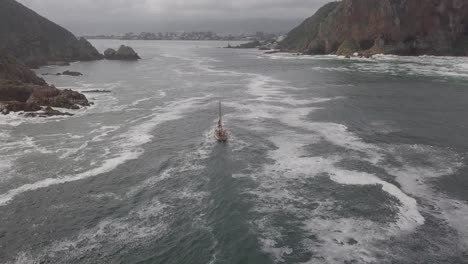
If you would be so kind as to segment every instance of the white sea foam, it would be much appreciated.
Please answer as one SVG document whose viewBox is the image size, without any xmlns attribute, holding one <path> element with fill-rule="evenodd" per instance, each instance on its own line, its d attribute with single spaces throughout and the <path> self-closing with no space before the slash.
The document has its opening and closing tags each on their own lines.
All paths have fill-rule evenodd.
<svg viewBox="0 0 468 264">
<path fill-rule="evenodd" d="M 304 217 L 308 215 L 310 219 L 305 222 L 305 231 L 318 235 L 320 242 L 304 240 L 304 246 L 309 248 L 324 259 L 324 263 L 342 262 L 351 258 L 364 263 L 375 262 L 375 255 L 379 250 L 372 245 L 377 241 L 384 240 L 402 233 L 411 232 L 426 222 L 420 211 L 429 212 L 425 208 L 417 203 L 416 199 L 407 194 L 420 198 L 431 196 L 430 187 L 421 180 L 414 180 L 414 174 L 427 174 L 437 177 L 453 173 L 455 168 L 461 166 L 460 162 L 443 163 L 446 167 L 439 167 L 434 174 L 434 168 L 427 164 L 418 169 L 413 165 L 405 166 L 407 171 L 384 164 L 385 157 L 389 155 L 394 156 L 398 151 L 387 145 L 381 146 L 364 142 L 356 135 L 348 131 L 347 127 L 341 124 L 305 121 L 305 117 L 316 109 L 313 104 L 341 98 L 322 98 L 309 100 L 297 99 L 287 94 L 287 86 L 278 81 L 266 76 L 256 76 L 252 78 L 247 90 L 256 97 L 244 103 L 230 102 L 226 104 L 238 110 L 238 116 L 232 115 L 228 117 L 248 122 L 254 120 L 255 127 L 262 127 L 264 123 L 257 120 L 276 119 L 292 129 L 300 129 L 304 132 L 293 132 L 276 127 L 275 136 L 269 138 L 279 149 L 271 151 L 269 157 L 276 163 L 264 166 L 264 171 L 248 172 L 248 175 L 239 174 L 234 177 L 252 177 L 260 187 L 249 192 L 258 198 L 255 208 L 259 213 L 270 215 L 279 212 L 289 212 Z M 399 205 L 389 204 L 398 208 L 396 222 L 391 221 L 385 224 L 371 221 L 348 218 L 329 218 L 326 212 L 319 214 L 304 210 L 296 205 L 308 202 L 301 194 L 297 193 L 291 183 L 301 184 L 305 178 L 328 174 L 331 180 L 343 185 L 373 185 L 397 199 Z M 402 184 L 402 189 L 382 179 L 377 175 L 359 171 L 346 170 L 338 167 L 340 161 L 348 158 L 364 160 L 386 170 L 389 174 L 397 176 L 397 180 Z M 282 233 L 276 234 L 271 231 L 274 227 L 254 224 L 261 230 L 260 241 L 264 250 L 272 254 L 279 263 L 290 252 L 289 247 L 277 246 L 282 238 Z M 442 202 L 437 202 L 447 221 L 453 220 L 452 225 L 463 234 L 461 221 L 456 221 L 467 215 L 465 210 L 466 204 L 450 200 L 441 200 L 448 203 L 444 206 Z M 321 139 L 347 150 L 355 150 L 332 156 L 309 157 L 302 147 L 322 141 Z M 358 240 L 358 244 L 347 244 L 346 240 L 352 238 Z M 421 146 L 412 146 L 409 152 L 418 152 Z M 443 157 L 448 155 L 433 152 L 432 157 Z M 435 164 L 441 161 L 436 159 L 431 162 Z M 404 156 L 400 161 L 406 165 Z M 403 180 L 402 174 L 409 177 Z M 356 152 L 364 155 L 356 156 Z M 423 147 L 423 153 L 428 150 Z M 333 232 L 339 228 L 340 232 Z"/>
<path fill-rule="evenodd" d="M 238 71 L 223 70 L 217 69 L 209 64 L 209 62 L 216 62 L 217 60 L 204 57 L 183 56 L 179 55 L 169 54 L 162 55 L 166 57 L 174 58 L 190 63 L 190 66 L 200 71 L 211 74 L 224 76 L 239 77 L 248 77 L 257 76 L 256 74 L 237 72 Z M 188 74 L 193 74 L 196 72 L 188 71 Z M 182 74 L 186 71 L 183 71 Z"/>
<path fill-rule="evenodd" d="M 301 106 L 295 108 L 284 106 L 268 104 L 262 102 L 277 102 L 284 103 L 286 98 L 286 102 L 295 100 L 294 97 L 290 97 L 284 96 L 285 90 L 281 88 L 281 82 L 268 77 L 257 76 L 253 78 L 248 87 L 251 94 L 257 96 L 255 100 L 256 104 L 244 104 L 230 103 L 229 106 L 235 107 L 244 113 L 238 117 L 244 120 L 273 119 L 277 119 L 286 125 L 296 128 L 306 129 L 319 135 L 328 141 L 334 144 L 355 150 L 364 151 L 372 157 L 374 162 L 378 162 L 381 158 L 378 147 L 363 142 L 357 137 L 348 131 L 347 127 L 341 124 L 317 122 L 312 122 L 303 120 L 311 113 L 319 108 L 313 106 L 303 107 L 304 100 L 300 99 L 297 104 L 289 102 L 289 105 Z M 335 100 L 343 99 L 343 97 L 337 97 L 333 98 L 312 98 L 306 104 L 312 104 Z"/>
<path fill-rule="evenodd" d="M 36 135 L 35 137 L 39 139 L 46 138 L 53 138 L 65 136 L 68 138 L 73 139 L 80 139 L 84 137 L 83 135 L 78 135 L 70 133 L 58 133 L 56 134 L 50 134 Z"/>
<path fill-rule="evenodd" d="M 269 151 L 269 157 L 275 163 L 267 165 L 259 171 L 239 176 L 252 177 L 260 186 L 250 192 L 257 198 L 255 208 L 259 213 L 271 215 L 278 211 L 291 213 L 304 219 L 299 224 L 306 234 L 316 234 L 318 242 L 305 238 L 302 242 L 305 250 L 310 250 L 323 259 L 313 259 L 309 263 L 342 263 L 351 258 L 361 263 L 375 263 L 376 241 L 388 239 L 403 232 L 410 232 L 425 221 L 419 211 L 431 212 L 422 205 L 418 205 L 412 195 L 438 205 L 438 210 L 443 212 L 443 216 L 462 234 L 464 227 L 462 219 L 466 219 L 466 204 L 449 199 L 434 192 L 424 180 L 453 173 L 459 164 L 452 162 L 443 163 L 440 167 L 429 165 L 416 166 L 410 163 L 400 154 L 400 150 L 387 145 L 383 146 L 364 142 L 356 135 L 348 131 L 347 127 L 341 124 L 304 121 L 305 117 L 317 108 L 314 104 L 344 98 L 314 98 L 306 100 L 288 94 L 287 89 L 295 89 L 282 82 L 266 76 L 214 69 L 206 64 L 207 61 L 199 58 L 186 58 L 181 56 L 180 59 L 188 62 L 198 69 L 212 74 L 243 77 L 251 80 L 247 91 L 256 98 L 240 103 L 230 101 L 227 105 L 236 109 L 239 116 L 232 114 L 226 117 L 246 121 L 255 121 L 255 126 L 250 129 L 268 129 L 274 136 L 268 139 L 279 149 Z M 398 210 L 396 223 L 379 223 L 368 220 L 338 217 L 330 215 L 330 207 L 334 206 L 333 201 L 316 201 L 321 204 L 317 210 L 299 208 L 297 204 L 304 205 L 310 202 L 303 194 L 297 192 L 297 185 L 320 174 L 325 174 L 338 184 L 349 185 L 372 185 L 397 199 L 399 204 L 395 205 Z M 253 224 L 262 232 L 259 237 L 263 250 L 272 254 L 278 263 L 284 260 L 286 256 L 294 253 L 293 246 L 278 246 L 286 231 L 274 226 L 271 222 L 260 219 Z M 157 115 L 137 120 L 146 122 L 117 139 L 124 149 L 135 148 L 151 140 L 150 130 L 161 121 L 154 121 Z M 402 185 L 401 189 L 394 185 L 381 179 L 378 174 L 341 169 L 337 163 L 346 158 L 358 158 L 384 169 L 390 174 L 396 176 L 397 181 Z M 308 145 L 321 142 L 323 140 L 345 149 L 361 152 L 367 155 L 357 157 L 351 152 L 319 157 L 311 156 L 303 149 Z M 398 73 L 399 68 L 391 64 L 402 58 L 378 57 L 371 62 L 363 61 L 369 65 L 357 66 L 353 69 L 381 72 Z M 173 168 L 152 177 L 126 194 L 133 195 L 148 186 L 152 186 L 180 171 Z M 414 60 L 422 61 L 426 58 L 410 58 L 409 68 L 431 76 L 437 68 L 425 65 L 423 70 L 414 65 Z M 260 119 L 275 119 L 284 124 L 284 128 L 275 127 L 275 131 L 261 125 Z M 335 56 L 295 56 L 294 59 L 333 60 L 342 59 Z M 402 166 L 392 166 L 384 163 L 385 155 L 398 156 Z M 196 199 L 205 195 L 193 193 L 189 190 L 183 190 L 184 197 L 192 197 Z M 419 152 L 420 145 L 404 150 L 412 153 Z M 5 197 L 0 196 L 0 205 L 8 202 Z M 347 243 L 350 238 L 358 240 L 358 244 Z M 177 114 L 164 117 L 171 121 Z M 200 155 L 206 155 L 206 149 L 202 149 Z M 441 153 L 436 153 L 430 156 L 440 157 Z M 444 68 L 438 72 L 452 70 Z M 425 148 L 420 152 L 426 152 Z"/>
<path fill-rule="evenodd" d="M 273 255 L 274 259 L 278 262 L 284 262 L 283 256 L 293 253 L 293 249 L 292 249 L 288 247 L 277 247 L 277 242 L 274 240 L 270 239 L 266 239 L 260 238 L 259 240 L 262 245 L 262 249 L 267 252 L 269 252 Z"/>
<path fill-rule="evenodd" d="M 333 263 L 348 260 L 350 256 L 363 262 L 371 262 L 373 258 L 372 249 L 372 241 L 387 238 L 398 233 L 402 230 L 411 231 L 415 227 L 424 223 L 424 219 L 420 214 L 415 200 L 404 193 L 395 186 L 379 179 L 376 175 L 339 169 L 335 165 L 342 157 L 310 157 L 302 150 L 303 146 L 314 142 L 318 139 L 312 136 L 307 137 L 303 135 L 286 136 L 291 133 L 284 134 L 270 139 L 279 149 L 270 152 L 270 158 L 277 161 L 273 164 L 265 166 L 264 171 L 250 174 L 261 187 L 250 192 L 258 198 L 255 208 L 259 213 L 270 215 L 279 212 L 288 212 L 309 219 L 304 221 L 304 230 L 308 233 L 315 234 L 319 242 L 310 241 L 306 239 L 302 242 L 306 248 L 325 259 L 324 263 Z M 297 186 L 290 184 L 294 183 L 300 186 L 307 179 L 324 173 L 329 174 L 331 179 L 340 184 L 353 185 L 381 185 L 382 190 L 397 198 L 400 203 L 397 223 L 393 228 L 366 220 L 348 219 L 340 218 L 336 219 L 330 218 L 327 207 L 322 204 L 317 210 L 313 211 L 296 206 L 300 204 L 305 205 L 308 203 L 308 198 L 297 192 Z M 285 254 L 290 254 L 294 250 L 288 246 L 275 247 L 283 236 L 281 231 L 265 223 L 254 223 L 262 232 L 260 240 L 265 251 L 271 253 L 278 262 L 282 261 Z M 347 245 L 347 239 L 357 239 L 360 245 Z M 333 204 L 329 204 L 328 208 L 333 207 Z"/>
<path fill-rule="evenodd" d="M 397 199 L 399 203 L 396 223 L 383 224 L 367 220 L 347 219 L 343 218 L 331 219 L 325 214 L 311 215 L 306 227 L 307 232 L 318 233 L 320 240 L 318 244 L 312 241 L 304 240 L 304 245 L 317 250 L 326 263 L 341 263 L 350 257 L 363 263 L 375 262 L 376 249 L 373 244 L 376 240 L 384 240 L 404 232 L 410 232 L 426 222 L 419 211 L 428 211 L 407 193 L 420 198 L 431 196 L 430 187 L 421 180 L 414 180 L 414 175 L 431 173 L 432 167 L 428 164 L 417 169 L 412 165 L 397 168 L 384 164 L 385 156 L 395 154 L 389 146 L 381 146 L 364 142 L 356 135 L 348 131 L 347 127 L 341 124 L 304 121 L 305 117 L 316 109 L 313 104 L 342 98 L 322 98 L 306 100 L 292 96 L 287 92 L 289 88 L 287 84 L 267 76 L 226 71 L 216 70 L 199 63 L 199 68 L 214 74 L 234 76 L 238 75 L 251 79 L 247 90 L 255 98 L 239 103 L 234 101 L 226 104 L 238 110 L 238 116 L 231 114 L 230 118 L 255 123 L 254 130 L 268 130 L 259 120 L 273 119 L 278 120 L 292 129 L 301 129 L 301 133 L 284 133 L 276 126 L 275 136 L 269 139 L 280 149 L 270 152 L 270 158 L 277 162 L 266 166 L 263 171 L 257 171 L 248 175 L 236 175 L 236 177 L 248 176 L 256 180 L 261 187 L 251 191 L 258 199 L 255 209 L 262 213 L 273 213 L 277 210 L 290 212 L 303 216 L 308 212 L 296 207 L 294 203 L 306 202 L 303 197 L 290 188 L 291 182 L 300 183 L 306 178 L 325 173 L 337 183 L 347 185 L 373 185 Z M 431 76 L 465 76 L 464 65 L 467 61 L 459 61 L 452 58 L 439 58 L 415 57 L 377 56 L 372 59 L 353 59 L 354 63 L 333 70 L 346 71 L 366 71 L 393 74 L 415 74 Z M 389 174 L 397 176 L 397 180 L 402 184 L 402 189 L 381 179 L 376 175 L 359 171 L 344 170 L 338 167 L 338 163 L 345 158 L 361 159 L 386 170 Z M 305 146 L 315 143 L 320 140 L 324 140 L 349 151 L 330 157 L 310 157 L 301 149 Z M 278 232 L 270 237 L 263 233 L 260 239 L 265 251 L 270 252 L 280 263 L 285 255 L 290 252 L 288 247 L 278 247 L 277 241 L 281 240 L 282 234 Z M 444 211 L 447 219 L 459 219 L 465 215 L 465 203 L 455 203 L 451 200 L 443 200 L 448 202 L 450 208 L 442 209 L 444 206 L 439 202 L 440 211 Z M 337 56 L 296 56 L 280 54 L 273 54 L 270 58 L 283 59 L 344 60 Z M 460 164 L 450 163 L 447 170 L 438 170 L 433 176 L 438 177 L 452 173 Z M 259 229 L 267 233 L 274 233 L 271 226 L 260 225 Z M 354 238 L 360 241 L 356 246 L 344 242 L 349 238 Z M 462 225 L 455 220 L 453 224 L 459 230 Z M 355 151 L 366 155 L 356 156 Z M 333 233 L 337 228 L 343 232 Z M 316 68 L 316 70 L 331 70 L 330 69 Z M 402 164 L 408 164 L 403 159 Z"/>
<path fill-rule="evenodd" d="M 73 118 L 69 116 L 58 116 L 36 117 L 25 117 L 24 114 L 26 113 L 22 112 L 10 113 L 7 115 L 0 115 L 0 125 L 6 125 L 15 127 L 19 126 L 23 124 L 41 124 L 51 122 L 60 122 L 66 119 Z M 62 112 L 67 112 L 72 114 L 75 116 L 80 116 L 86 114 L 90 110 L 95 109 L 95 106 L 89 106 L 85 107 L 81 107 L 78 109 L 71 109 L 55 107 L 53 108 Z M 43 111 L 39 111 L 36 113 L 43 113 Z M 99 105 L 99 99 L 98 102 Z"/>
<path fill-rule="evenodd" d="M 3 143 L 1 148 L 0 149 L 5 153 L 12 151 L 16 151 L 20 150 L 21 154 L 28 153 L 33 153 L 33 152 L 45 154 L 51 154 L 56 152 L 53 150 L 51 150 L 46 147 L 39 144 L 39 141 L 35 140 L 35 138 L 29 136 L 25 136 L 27 137 L 24 137 L 20 140 L 11 142 L 7 142 Z M 15 156 L 15 154 L 10 154 L 10 156 Z"/>
<path fill-rule="evenodd" d="M 157 92 L 159 93 L 155 96 L 147 97 L 136 100 L 135 101 L 131 103 L 126 106 L 128 108 L 137 106 L 141 104 L 142 103 L 153 100 L 154 99 L 158 99 L 166 97 L 167 95 L 166 91 L 161 91 L 163 90 Z"/>
<path fill-rule="evenodd" d="M 425 56 L 407 56 L 385 55 L 381 54 L 375 55 L 371 58 L 352 57 L 348 59 L 343 56 L 329 55 L 303 55 L 299 56 L 288 53 L 276 53 L 278 54 L 264 55 L 259 57 L 278 60 L 309 60 L 313 61 L 328 60 L 335 60 L 340 61 L 344 60 L 352 62 L 343 66 L 332 66 L 328 67 L 318 66 L 314 66 L 310 69 L 323 72 L 326 71 L 338 71 L 342 72 L 359 71 L 382 73 L 396 75 L 400 75 L 404 74 L 443 77 L 449 77 L 468 78 L 468 59 L 461 57 Z"/>
<path fill-rule="evenodd" d="M 4 141 L 4 140 L 9 138 L 11 135 L 9 132 L 5 131 L 0 131 L 0 140 Z"/>
<path fill-rule="evenodd" d="M 452 174 L 453 173 L 442 173 L 437 169 L 433 169 L 425 167 L 413 167 L 405 164 L 403 168 L 398 168 L 387 166 L 386 169 L 388 173 L 396 176 L 396 180 L 400 183 L 405 191 L 414 195 L 431 205 L 431 207 L 423 208 L 425 212 L 430 213 L 437 218 L 450 224 L 460 235 L 460 243 L 467 247 L 468 245 L 468 231 L 466 227 L 466 219 L 468 219 L 468 204 L 463 201 L 459 201 L 448 197 L 444 194 L 433 190 L 430 186 L 430 178 L 439 177 Z M 458 168 L 456 164 L 451 165 L 452 167 Z M 445 167 L 449 171 L 453 170 L 449 167 Z"/>
<path fill-rule="evenodd" d="M 68 175 L 63 177 L 57 178 L 50 178 L 46 179 L 30 184 L 26 184 L 14 189 L 12 189 L 3 194 L 0 195 L 0 206 L 4 206 L 9 202 L 16 196 L 22 193 L 39 189 L 45 188 L 50 186 L 55 185 L 76 181 L 108 172 L 112 171 L 114 169 L 119 165 L 129 160 L 135 159 L 139 157 L 142 152 L 141 150 L 136 150 L 131 152 L 127 152 L 117 157 L 106 160 L 98 167 L 75 175 Z"/>
<path fill-rule="evenodd" d="M 100 141 L 108 137 L 111 133 L 116 131 L 122 127 L 119 125 L 117 126 L 101 126 L 97 129 L 91 131 L 90 133 L 91 135 L 96 133 L 99 135 L 94 136 L 92 139 L 92 141 Z"/>
<path fill-rule="evenodd" d="M 403 190 L 421 199 L 426 203 L 430 204 L 432 207 L 422 208 L 425 212 L 430 213 L 434 216 L 448 222 L 451 226 L 457 230 L 461 236 L 461 243 L 468 247 L 468 231 L 464 222 L 468 215 L 468 203 L 451 199 L 444 194 L 431 188 L 431 181 L 435 178 L 451 175 L 464 166 L 463 160 L 455 153 L 449 150 L 441 150 L 433 147 L 416 145 L 395 145 L 386 147 L 393 156 L 403 166 L 395 166 L 388 164 L 380 164 L 389 174 L 396 176 L 396 180 L 401 184 Z M 419 160 L 424 162 L 416 164 L 411 160 Z"/>
<path fill-rule="evenodd" d="M 171 168 L 166 170 L 159 174 L 151 177 L 139 184 L 131 188 L 125 195 L 127 197 L 132 197 L 134 196 L 143 190 L 154 187 L 156 184 L 171 177 L 173 173 L 174 173 L 176 169 L 175 168 Z"/>
<path fill-rule="evenodd" d="M 381 185 L 383 191 L 384 191 L 398 199 L 401 205 L 400 210 L 400 216 L 397 224 L 401 230 L 411 230 L 420 225 L 424 224 L 425 220 L 418 210 L 418 206 L 416 200 L 403 192 L 400 189 L 394 185 L 386 182 L 373 175 L 367 173 L 335 169 L 331 173 L 331 179 L 336 182 L 341 184 L 362 185 Z"/>
<path fill-rule="evenodd" d="M 23 185 L 0 195 L 0 206 L 5 205 L 9 202 L 16 196 L 22 193 L 48 187 L 54 185 L 80 180 L 109 172 L 113 170 L 120 165 L 130 160 L 137 159 L 143 152 L 141 146 L 151 141 L 152 137 L 151 132 L 157 126 L 165 122 L 182 118 L 184 114 L 192 109 L 201 101 L 208 97 L 195 97 L 173 102 L 168 104 L 163 108 L 154 108 L 155 113 L 148 116 L 146 121 L 129 129 L 126 133 L 117 137 L 114 140 L 121 150 L 119 154 L 113 155 L 105 160 L 96 167 L 86 171 L 73 175 L 59 176 L 55 178 L 44 179 L 37 182 Z"/>
<path fill-rule="evenodd" d="M 313 177 L 320 174 L 326 173 L 330 175 L 330 179 L 340 184 L 355 185 L 381 185 L 383 190 L 400 201 L 401 206 L 400 208 L 399 228 L 406 230 L 410 230 L 419 225 L 424 224 L 424 219 L 419 212 L 417 204 L 415 199 L 407 195 L 394 185 L 386 182 L 373 175 L 366 173 L 339 169 L 334 165 L 342 158 L 338 157 L 327 158 L 323 157 L 307 157 L 305 152 L 301 150 L 303 146 L 314 143 L 317 139 L 316 138 L 308 139 L 304 136 L 300 137 L 300 141 L 296 140 L 297 134 L 293 137 L 276 137 L 270 139 L 278 148 L 269 155 L 276 163 L 265 168 L 265 173 L 271 175 L 275 175 L 275 171 L 277 177 Z"/>
<path fill-rule="evenodd" d="M 196 171 L 200 171 L 205 168 L 201 164 L 200 166 L 199 161 L 207 158 L 212 150 L 214 146 L 212 138 L 212 131 L 207 131 L 204 136 L 204 140 L 199 147 L 195 150 L 180 154 L 180 159 L 177 161 L 179 165 L 167 169 L 158 174 L 154 175 L 137 185 L 132 187 L 125 195 L 126 197 L 130 197 L 134 196 L 142 191 L 147 189 L 152 188 L 162 181 L 166 180 L 170 178 L 174 175 L 178 175 L 182 173 L 189 172 L 192 176 Z M 186 189 L 184 192 L 187 198 L 189 195 Z M 176 195 L 180 196 L 179 191 Z M 193 195 L 193 192 L 190 193 Z"/>
<path fill-rule="evenodd" d="M 127 248 L 136 247 L 148 242 L 150 239 L 153 241 L 163 236 L 168 230 L 170 222 L 168 217 L 170 214 L 167 209 L 168 205 L 154 199 L 132 210 L 127 215 L 120 218 L 109 218 L 101 221 L 93 228 L 83 230 L 75 237 L 55 242 L 38 253 L 29 253 L 23 252 L 19 254 L 13 263 L 17 264 L 26 263 L 35 263 L 35 261 L 30 261 L 44 258 L 58 260 L 61 262 L 67 262 L 88 256 L 91 251 L 99 250 L 100 254 L 109 256 L 115 253 L 114 251 L 123 246 Z"/>
<path fill-rule="evenodd" d="M 84 150 L 88 147 L 89 143 L 89 141 L 86 141 L 77 147 L 67 148 L 69 149 L 63 148 L 58 151 L 64 152 L 58 157 L 61 159 L 69 158 L 70 156 L 75 155 L 80 152 Z"/>
<path fill-rule="evenodd" d="M 318 235 L 318 241 L 307 239 L 301 242 L 304 248 L 311 249 L 315 257 L 305 263 L 309 264 L 326 263 L 345 263 L 353 260 L 359 263 L 378 263 L 379 261 L 375 254 L 377 250 L 373 244 L 374 241 L 388 239 L 388 234 L 384 227 L 372 221 L 347 218 L 327 219 L 326 214 L 321 214 L 318 211 L 316 217 L 313 217 L 306 221 L 303 228 L 305 232 L 310 232 Z M 357 244 L 350 244 L 349 241 L 356 241 Z"/>
<path fill-rule="evenodd" d="M 270 158 L 276 161 L 273 165 L 266 165 L 263 172 L 255 173 L 256 182 L 262 187 L 250 193 L 257 195 L 259 203 L 255 208 L 260 213 L 273 214 L 277 212 L 289 212 L 308 219 L 304 223 L 304 230 L 308 233 L 315 234 L 319 242 L 310 241 L 306 239 L 302 242 L 306 248 L 325 259 L 324 263 L 334 263 L 343 262 L 351 257 L 365 263 L 373 261 L 372 246 L 373 241 L 377 241 L 397 234 L 402 231 L 412 231 L 416 227 L 424 223 L 424 219 L 419 212 L 416 201 L 404 193 L 394 185 L 386 182 L 371 174 L 361 172 L 344 170 L 336 167 L 336 163 L 341 157 L 326 158 L 322 157 L 309 157 L 301 150 L 303 146 L 315 140 L 295 141 L 296 136 L 286 138 L 279 136 L 270 140 L 279 148 L 270 153 Z M 398 199 L 400 205 L 397 207 L 399 211 L 397 221 L 393 227 L 391 222 L 385 225 L 366 220 L 348 219 L 343 218 L 335 219 L 331 218 L 326 211 L 301 209 L 298 204 L 306 205 L 308 201 L 307 197 L 303 197 L 294 186 L 290 186 L 293 181 L 299 185 L 307 178 L 314 177 L 324 173 L 330 175 L 330 179 L 340 184 L 351 185 L 374 185 Z M 281 239 L 282 233 L 278 235 L 271 235 L 271 227 L 266 228 L 259 226 L 260 230 L 267 233 L 261 233 L 271 238 L 265 240 L 261 239 L 265 251 L 271 253 L 280 263 L 284 254 L 291 251 L 284 251 L 285 247 L 275 248 L 276 240 Z M 348 245 L 346 240 L 351 238 L 359 241 L 359 245 Z"/>
<path fill-rule="evenodd" d="M 122 200 L 120 199 L 122 198 L 114 193 L 107 192 L 109 193 L 92 194 L 88 195 L 88 197 L 98 200 L 109 198 L 118 200 Z"/>
<path fill-rule="evenodd" d="M 0 182 L 3 182 L 8 180 L 13 177 L 12 172 L 11 174 L 11 169 L 14 165 L 13 160 L 7 158 L 3 158 L 2 156 L 2 158 L 0 161 Z"/>
<path fill-rule="evenodd" d="M 7 115 L 0 115 L 0 125 L 6 125 L 15 127 L 20 125 L 26 121 L 28 121 L 18 113 L 11 113 Z"/>
</svg>

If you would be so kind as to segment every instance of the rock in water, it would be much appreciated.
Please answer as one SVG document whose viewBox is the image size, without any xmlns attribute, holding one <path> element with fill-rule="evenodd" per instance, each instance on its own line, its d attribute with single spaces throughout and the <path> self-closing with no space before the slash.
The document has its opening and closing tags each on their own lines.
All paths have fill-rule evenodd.
<svg viewBox="0 0 468 264">
<path fill-rule="evenodd" d="M 379 53 L 403 55 L 468 55 L 468 1 L 456 0 L 345 0 L 327 4 L 289 33 L 287 38 L 280 43 L 283 50 L 298 51 L 310 54 L 327 54 L 336 53 L 342 55 L 349 55 L 356 51 L 366 56 Z"/>
<path fill-rule="evenodd" d="M 113 48 L 109 48 L 104 51 L 104 56 L 106 59 L 110 59 L 114 58 L 116 54 L 116 50 L 112 49 Z"/>
<path fill-rule="evenodd" d="M 77 39 L 74 35 L 65 29 L 41 16 L 19 3 L 13 0 L 0 0 L 0 50 L 8 50 L 10 54 L 20 62 L 25 64 L 30 67 L 37 67 L 55 61 L 65 62 L 102 59 L 102 55 L 84 38 Z"/>
<path fill-rule="evenodd" d="M 79 72 L 66 70 L 66 71 L 63 72 L 62 75 L 75 76 L 82 76 L 83 74 Z"/>
<path fill-rule="evenodd" d="M 129 46 L 121 45 L 118 50 L 116 54 L 117 57 L 126 60 L 136 60 L 141 59 L 137 53 L 130 47 Z"/>
<path fill-rule="evenodd" d="M 61 112 L 57 110 L 55 110 L 48 106 L 47 108 L 41 109 L 43 111 L 37 112 L 29 112 L 24 114 L 25 117 L 42 117 L 59 116 L 73 116 L 73 114 L 66 112 Z"/>
<path fill-rule="evenodd" d="M 90 105 L 86 97 L 82 94 L 75 91 L 58 89 L 52 86 L 44 85 L 38 85 L 20 82 L 21 81 L 12 81 L 0 79 L 0 102 L 15 102 L 32 104 L 36 104 L 42 106 L 46 106 L 66 108 L 75 108 L 75 105 L 88 106 Z"/>
<path fill-rule="evenodd" d="M 111 93 L 111 91 L 109 90 L 100 90 L 96 89 L 94 90 L 90 90 L 80 91 L 83 93 Z"/>
<path fill-rule="evenodd" d="M 111 48 L 105 50 L 104 55 L 105 59 L 112 60 L 136 60 L 141 59 L 137 53 L 130 47 L 129 46 L 121 45 L 117 51 Z"/>
</svg>

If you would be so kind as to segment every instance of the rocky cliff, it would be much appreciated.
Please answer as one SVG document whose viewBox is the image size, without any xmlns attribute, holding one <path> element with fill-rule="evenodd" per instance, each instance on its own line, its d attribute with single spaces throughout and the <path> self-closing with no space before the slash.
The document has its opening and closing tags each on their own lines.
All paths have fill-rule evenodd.
<svg viewBox="0 0 468 264">
<path fill-rule="evenodd" d="M 88 106 L 89 103 L 85 96 L 77 92 L 70 90 L 61 90 L 47 84 L 43 79 L 38 77 L 34 72 L 24 65 L 20 63 L 13 57 L 0 51 L 0 114 L 8 114 L 11 112 L 23 112 L 24 117 L 44 117 L 58 115 L 72 115 L 58 111 L 51 108 L 51 106 L 65 108 L 76 109 L 80 106 Z"/>
<path fill-rule="evenodd" d="M 49 86 L 42 78 L 37 77 L 35 73 L 31 70 L 11 56 L 0 53 L 0 112 L 4 114 L 21 111 L 29 112 L 43 110 L 42 115 L 48 116 L 51 115 L 64 114 L 49 108 L 52 107 L 57 107 L 75 109 L 81 106 L 88 106 L 89 102 L 83 94 L 70 90 L 64 90 L 58 89 L 53 86 Z"/>
<path fill-rule="evenodd" d="M 72 33 L 41 16 L 19 3 L 13 0 L 0 0 L 0 50 L 13 56 L 21 62 L 31 67 L 35 67 L 46 64 L 61 61 L 69 62 L 101 59 L 102 55 L 84 38 L 77 39 Z"/>
<path fill-rule="evenodd" d="M 298 51 L 310 54 L 325 54 L 336 53 L 342 55 L 348 55 L 358 52 L 369 55 L 378 53 L 404 55 L 449 55 L 468 56 L 468 1 L 464 0 L 344 0 L 327 4 L 296 28 L 292 30 L 281 44 L 282 50 Z"/>
</svg>

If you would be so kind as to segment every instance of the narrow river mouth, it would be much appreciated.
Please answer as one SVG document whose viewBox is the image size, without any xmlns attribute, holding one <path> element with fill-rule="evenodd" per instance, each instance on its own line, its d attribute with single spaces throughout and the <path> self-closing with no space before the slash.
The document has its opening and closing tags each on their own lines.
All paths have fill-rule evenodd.
<svg viewBox="0 0 468 264">
<path fill-rule="evenodd" d="M 144 59 L 138 63 L 102 62 L 75 63 L 70 68 L 84 73 L 84 77 L 74 78 L 47 76 L 49 82 L 61 87 L 73 87 L 78 90 L 104 89 L 112 92 L 90 96 L 96 105 L 69 118 L 25 119 L 9 116 L 0 118 L 2 150 L 0 168 L 0 259 L 6 263 L 48 262 L 53 263 L 138 263 L 321 263 L 430 262 L 440 258 L 460 263 L 466 258 L 467 234 L 462 223 L 468 216 L 468 197 L 463 197 L 465 162 L 468 145 L 461 140 L 468 125 L 453 116 L 468 111 L 462 105 L 468 92 L 462 82 L 467 77 L 461 65 L 468 62 L 463 59 L 378 57 L 372 61 L 350 61 L 328 56 L 295 58 L 285 54 L 267 55 L 254 51 L 216 49 L 222 44 L 216 42 L 194 43 L 192 47 L 175 43 L 131 41 Z M 229 142 L 220 145 L 213 136 L 219 99 L 223 102 L 226 126 L 230 134 Z M 92 43 L 99 48 L 114 45 L 113 41 L 97 40 Z M 431 59 L 444 66 L 446 74 L 430 66 Z M 426 101 L 441 89 L 445 90 L 436 101 Z M 53 66 L 38 72 L 56 70 Z"/>
</svg>

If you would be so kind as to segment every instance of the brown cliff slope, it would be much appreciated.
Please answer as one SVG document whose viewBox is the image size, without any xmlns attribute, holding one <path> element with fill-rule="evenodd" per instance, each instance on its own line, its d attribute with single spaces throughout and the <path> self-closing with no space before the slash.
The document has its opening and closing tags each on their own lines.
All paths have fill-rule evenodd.
<svg viewBox="0 0 468 264">
<path fill-rule="evenodd" d="M 355 52 L 360 52 L 364 54 L 374 54 L 379 53 L 403 55 L 468 55 L 468 1 L 464 0 L 342 0 L 344 1 L 330 3 L 321 8 L 316 14 L 291 31 L 281 45 L 284 50 L 291 50 L 304 52 L 310 54 L 322 54 L 337 53 L 343 55 L 349 55 Z"/>
</svg>

